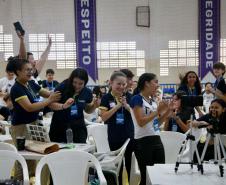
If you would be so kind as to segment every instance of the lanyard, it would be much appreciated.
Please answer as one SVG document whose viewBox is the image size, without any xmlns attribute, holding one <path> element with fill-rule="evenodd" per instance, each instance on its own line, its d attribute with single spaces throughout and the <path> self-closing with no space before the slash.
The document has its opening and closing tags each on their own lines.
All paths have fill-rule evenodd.
<svg viewBox="0 0 226 185">
<path fill-rule="evenodd" d="M 39 98 L 37 96 L 36 94 L 30 86 L 28 83 L 27 88 L 28 90 L 32 96 L 34 100 Z"/>
<path fill-rule="evenodd" d="M 50 83 L 48 81 L 46 81 L 46 84 L 48 88 L 53 88 L 53 81 Z M 52 84 L 50 85 L 50 84 Z"/>
</svg>

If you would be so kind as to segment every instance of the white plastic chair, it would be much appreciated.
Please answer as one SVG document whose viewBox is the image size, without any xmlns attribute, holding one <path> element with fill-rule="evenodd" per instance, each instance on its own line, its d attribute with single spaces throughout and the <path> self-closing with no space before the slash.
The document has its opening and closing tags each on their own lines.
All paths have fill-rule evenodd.
<svg viewBox="0 0 226 185">
<path fill-rule="evenodd" d="M 130 183 L 128 184 L 133 185 L 138 185 L 141 179 L 140 171 L 139 168 L 137 160 L 135 155 L 133 151 L 132 155 L 131 164 L 130 179 Z"/>
<path fill-rule="evenodd" d="M 50 154 L 42 158 L 39 162 L 36 169 L 36 185 L 41 185 L 41 171 L 45 164 L 47 164 L 49 168 L 53 181 L 53 185 L 81 185 L 88 184 L 88 169 L 89 167 L 93 167 L 96 169 L 98 177 L 100 181 L 100 185 L 107 185 L 105 178 L 101 169 L 101 167 L 97 159 L 92 155 L 86 152 L 78 151 L 61 151 L 63 152 L 58 152 Z"/>
<path fill-rule="evenodd" d="M 106 172 L 113 174 L 115 178 L 116 182 L 117 185 L 119 185 L 118 177 L 119 177 L 121 165 L 123 164 L 124 155 L 126 150 L 126 148 L 129 143 L 130 139 L 127 139 L 121 148 L 115 151 L 112 151 L 107 153 L 100 156 L 99 157 L 100 163 L 103 171 Z"/>
<path fill-rule="evenodd" d="M 117 185 L 119 184 L 118 179 L 119 174 L 120 170 L 123 160 L 125 151 L 130 139 L 127 139 L 126 141 L 121 148 L 115 151 L 110 151 L 109 143 L 108 142 L 107 125 L 100 124 L 98 125 L 91 125 L 87 126 L 88 134 L 90 136 L 92 136 L 95 144 L 96 145 L 97 153 L 94 153 L 94 154 L 98 159 L 100 162 L 103 171 L 109 172 L 113 174 L 117 183 Z"/>
<path fill-rule="evenodd" d="M 0 143 L 0 150 L 5 150 L 17 152 L 17 148 L 13 145 L 7 143 L 1 142 Z"/>
<path fill-rule="evenodd" d="M 226 134 L 222 134 L 221 136 L 221 140 L 222 140 L 224 146 L 226 147 Z"/>
<path fill-rule="evenodd" d="M 93 125 L 97 125 L 102 124 L 104 123 L 92 122 L 86 119 L 84 119 L 86 126 Z"/>
<path fill-rule="evenodd" d="M 175 163 L 177 161 L 177 157 L 179 153 L 179 151 L 183 142 L 186 138 L 186 135 L 178 132 L 167 131 L 163 131 L 159 133 L 164 147 L 165 153 L 165 163 Z"/>
<path fill-rule="evenodd" d="M 12 151 L 2 150 L 0 152 L 0 179 L 10 179 L 11 175 L 11 171 L 14 166 L 15 162 L 16 161 L 17 161 L 21 164 L 23 172 L 23 184 L 25 185 L 29 185 L 29 181 L 28 168 L 25 160 L 21 155 L 16 152 Z"/>
<path fill-rule="evenodd" d="M 91 125 L 87 126 L 88 134 L 89 137 L 92 136 L 94 140 L 95 146 L 96 144 L 97 153 L 105 153 L 110 152 L 110 149 L 108 141 L 107 126 L 108 125 L 100 124 L 94 124 L 96 125 Z"/>
</svg>

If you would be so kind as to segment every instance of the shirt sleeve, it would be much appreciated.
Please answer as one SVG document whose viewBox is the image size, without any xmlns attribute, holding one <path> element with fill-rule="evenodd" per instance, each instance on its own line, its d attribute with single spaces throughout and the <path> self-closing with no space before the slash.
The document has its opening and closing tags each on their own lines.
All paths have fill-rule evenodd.
<svg viewBox="0 0 226 185">
<path fill-rule="evenodd" d="M 110 109 L 109 102 L 109 98 L 108 94 L 107 94 L 103 96 L 101 100 L 101 102 L 99 108 L 101 110 L 109 110 Z"/>
<path fill-rule="evenodd" d="M 43 80 L 42 83 L 42 87 L 45 88 L 47 87 L 46 82 L 46 80 Z"/>
<path fill-rule="evenodd" d="M 197 119 L 197 121 L 202 121 L 209 122 L 209 114 L 207 114 Z"/>
<path fill-rule="evenodd" d="M 217 89 L 218 89 L 224 94 L 226 94 L 226 86 L 225 79 L 221 79 L 223 80 L 220 80 L 219 84 L 217 85 Z"/>
<path fill-rule="evenodd" d="M 63 82 L 61 83 L 56 87 L 54 91 L 58 91 L 62 93 L 64 92 L 65 87 L 65 83 Z"/>
<path fill-rule="evenodd" d="M 136 106 L 142 107 L 143 105 L 143 101 L 141 96 L 137 95 L 133 96 L 130 102 L 130 103 L 131 108 L 134 108 Z"/>
<path fill-rule="evenodd" d="M 41 86 L 36 83 L 32 80 L 30 82 L 29 80 L 29 85 L 30 85 L 32 89 L 35 93 L 39 93 L 42 88 Z"/>
<path fill-rule="evenodd" d="M 16 103 L 17 102 L 22 99 L 25 98 L 27 98 L 26 92 L 21 88 L 18 86 L 14 86 L 14 87 L 11 91 L 11 95 L 12 101 L 13 99 Z"/>
<path fill-rule="evenodd" d="M 91 90 L 87 88 L 86 91 L 87 92 L 86 95 L 86 103 L 88 103 L 88 104 L 92 102 L 93 98 L 93 96 Z"/>
</svg>

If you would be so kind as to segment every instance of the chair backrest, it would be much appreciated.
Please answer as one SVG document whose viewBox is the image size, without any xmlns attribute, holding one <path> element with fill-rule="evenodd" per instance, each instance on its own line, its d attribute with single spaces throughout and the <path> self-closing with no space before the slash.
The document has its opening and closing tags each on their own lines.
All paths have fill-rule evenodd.
<svg viewBox="0 0 226 185">
<path fill-rule="evenodd" d="M 17 152 L 17 148 L 13 145 L 7 143 L 1 142 L 0 143 L 0 150 L 5 150 Z"/>
<path fill-rule="evenodd" d="M 42 158 L 38 164 L 36 170 L 36 185 L 41 185 L 41 171 L 44 165 L 47 164 L 49 168 L 53 181 L 53 185 L 79 185 L 88 184 L 88 169 L 91 165 L 92 166 L 97 170 L 97 174 L 100 181 L 100 185 L 105 185 L 107 184 L 102 171 L 99 163 L 97 159 L 92 155 L 86 152 L 78 151 L 60 151 L 62 152 L 58 152 L 50 154 Z"/>
<path fill-rule="evenodd" d="M 159 133 L 164 147 L 165 153 L 165 163 L 175 163 L 181 147 L 183 142 L 186 138 L 186 135 L 178 132 L 167 131 L 163 131 Z"/>
<path fill-rule="evenodd" d="M 29 185 L 29 181 L 28 168 L 25 159 L 18 153 L 13 151 L 1 150 L 0 153 L 0 179 L 10 179 L 11 174 L 11 170 L 13 169 L 15 162 L 16 161 L 17 161 L 21 164 L 23 172 L 23 175 L 24 185 Z"/>
<path fill-rule="evenodd" d="M 127 139 L 121 148 L 115 151 L 110 152 L 108 156 L 107 154 L 101 162 L 100 161 L 102 168 L 106 169 L 106 168 L 108 169 L 116 167 L 116 169 L 115 169 L 118 175 L 120 171 L 120 170 L 123 160 L 127 145 L 129 144 L 130 139 Z"/>
<path fill-rule="evenodd" d="M 97 150 L 97 153 L 105 153 L 110 151 L 109 143 L 108 142 L 107 125 L 99 124 L 100 125 L 94 124 L 96 125 L 91 125 L 87 126 L 88 134 L 88 135 L 93 137 Z"/>
<path fill-rule="evenodd" d="M 222 144 L 226 147 L 226 135 L 224 134 L 222 134 L 221 137 Z"/>
<path fill-rule="evenodd" d="M 132 154 L 131 160 L 131 164 L 130 179 L 130 185 L 138 185 L 140 181 L 141 177 L 139 168 L 137 160 L 134 151 Z"/>
</svg>

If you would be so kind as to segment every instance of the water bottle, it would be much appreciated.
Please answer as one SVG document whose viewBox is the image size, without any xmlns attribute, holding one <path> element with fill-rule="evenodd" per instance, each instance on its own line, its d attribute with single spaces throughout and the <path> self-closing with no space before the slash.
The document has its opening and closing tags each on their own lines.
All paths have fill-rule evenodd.
<svg viewBox="0 0 226 185">
<path fill-rule="evenodd" d="M 159 131 L 160 133 L 159 122 L 158 118 L 155 118 L 153 122 L 154 131 L 158 133 Z"/>
<path fill-rule="evenodd" d="M 38 117 L 38 124 L 39 126 L 43 126 L 43 112 L 39 112 Z"/>
<path fill-rule="evenodd" d="M 73 143 L 73 132 L 71 128 L 68 128 L 66 131 L 66 136 L 67 144 L 69 144 Z"/>
</svg>

